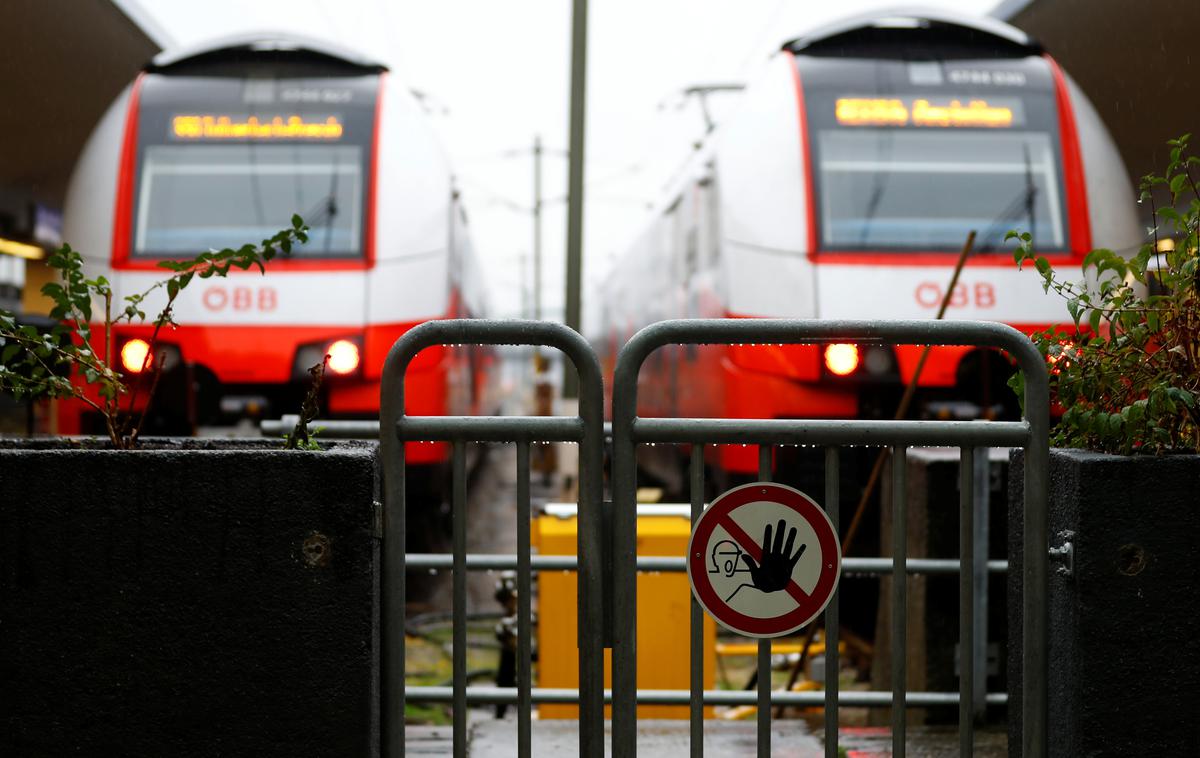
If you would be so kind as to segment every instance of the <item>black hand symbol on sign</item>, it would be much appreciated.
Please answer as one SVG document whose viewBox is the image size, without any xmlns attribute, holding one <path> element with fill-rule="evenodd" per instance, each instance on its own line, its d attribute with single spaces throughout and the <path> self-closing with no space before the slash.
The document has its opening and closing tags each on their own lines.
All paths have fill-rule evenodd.
<svg viewBox="0 0 1200 758">
<path fill-rule="evenodd" d="M 795 527 L 791 527 L 784 542 L 785 521 L 780 519 L 775 529 L 774 540 L 772 544 L 772 526 L 768 523 L 764 529 L 761 564 L 757 562 L 747 553 L 742 556 L 750 571 L 752 584 L 742 584 L 726 599 L 728 603 L 742 587 L 753 587 L 765 593 L 775 592 L 785 589 L 790 581 L 795 566 L 807 547 L 804 543 L 792 554 L 798 531 Z"/>
</svg>

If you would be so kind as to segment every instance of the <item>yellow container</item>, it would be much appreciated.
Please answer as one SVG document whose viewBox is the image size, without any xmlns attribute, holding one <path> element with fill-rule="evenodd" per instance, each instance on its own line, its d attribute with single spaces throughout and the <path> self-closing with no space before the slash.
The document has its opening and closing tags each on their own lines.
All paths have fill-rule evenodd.
<svg viewBox="0 0 1200 758">
<path fill-rule="evenodd" d="M 637 580 L 637 688 L 689 690 L 690 684 L 690 586 L 685 572 L 639 573 Z M 549 688 L 574 688 L 578 686 L 577 613 L 577 580 L 575 572 L 550 571 L 538 573 L 537 686 Z M 685 556 L 690 532 L 690 519 L 666 507 L 669 515 L 642 515 L 657 506 L 641 506 L 637 523 L 637 554 L 645 556 Z M 532 541 L 542 555 L 575 555 L 577 548 L 577 517 L 544 514 L 533 521 Z M 705 614 L 703 635 L 704 689 L 712 689 L 715 679 L 715 623 Z M 687 719 L 688 706 L 643 705 L 638 708 L 639 719 Z M 577 719 L 579 709 L 572 705 L 542 704 L 539 708 L 539 718 Z M 605 656 L 606 687 L 611 685 L 611 658 L 608 650 Z M 712 716 L 711 708 L 705 709 L 706 718 Z"/>
</svg>

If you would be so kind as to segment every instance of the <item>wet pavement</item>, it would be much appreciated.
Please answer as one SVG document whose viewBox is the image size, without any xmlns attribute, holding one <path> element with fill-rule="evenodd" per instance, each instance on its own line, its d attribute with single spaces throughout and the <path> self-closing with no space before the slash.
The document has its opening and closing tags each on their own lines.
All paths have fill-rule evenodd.
<svg viewBox="0 0 1200 758">
<path fill-rule="evenodd" d="M 953 727 L 909 727 L 906 743 L 906 754 L 915 758 L 952 758 L 960 755 L 958 731 Z M 845 749 L 847 758 L 883 758 L 891 755 L 891 730 L 887 727 L 872 727 L 850 728 L 843 727 L 840 731 L 839 746 Z M 975 758 L 1007 758 L 1007 740 L 1003 725 L 976 731 L 973 744 Z"/>
<path fill-rule="evenodd" d="M 639 723 L 638 736 L 639 755 L 673 758 L 690 756 L 689 730 L 687 721 L 644 721 Z M 708 755 L 732 758 L 753 757 L 757 755 L 756 739 L 757 729 L 755 722 L 707 722 L 705 733 L 705 751 Z M 471 733 L 469 755 L 473 758 L 499 758 L 515 755 L 517 724 L 515 720 L 477 722 Z M 810 733 L 802 720 L 777 721 L 772 728 L 772 755 L 781 758 L 820 758 L 823 754 L 821 742 Z M 539 721 L 532 724 L 532 755 L 572 755 L 578 751 L 577 725 L 570 721 Z M 610 731 L 606 723 L 606 743 Z M 611 755 L 611 748 L 606 745 L 606 753 Z"/>
<path fill-rule="evenodd" d="M 735 758 L 757 756 L 755 721 L 708 720 L 705 724 L 705 751 L 707 755 Z M 690 756 L 689 726 L 687 721 L 644 721 L 639 724 L 638 754 L 666 758 Z M 514 719 L 476 721 L 472 726 L 468 754 L 474 758 L 497 758 L 515 755 L 518 725 Z M 824 758 L 823 741 L 801 720 L 781 720 L 773 723 L 771 755 L 781 758 Z M 951 728 L 910 727 L 906 744 L 907 754 L 915 758 L 946 758 L 959 755 L 957 732 Z M 577 726 L 571 721 L 534 721 L 532 725 L 532 755 L 573 754 L 578 750 Z M 887 727 L 848 728 L 841 729 L 839 744 L 847 758 L 883 758 L 891 755 L 891 733 Z M 976 733 L 974 745 L 976 758 L 1006 758 L 1007 740 L 1001 727 Z M 450 728 L 431 729 L 438 735 L 424 734 L 418 739 L 410 732 L 410 754 L 444 754 L 450 751 Z"/>
</svg>

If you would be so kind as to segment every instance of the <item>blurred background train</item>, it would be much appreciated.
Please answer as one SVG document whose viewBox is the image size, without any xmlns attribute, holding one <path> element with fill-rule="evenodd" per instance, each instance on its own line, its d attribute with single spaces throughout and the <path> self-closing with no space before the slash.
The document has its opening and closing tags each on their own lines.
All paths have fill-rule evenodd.
<svg viewBox="0 0 1200 758">
<path fill-rule="evenodd" d="M 226 279 L 195 280 L 174 305 L 179 327 L 161 335 L 165 370 L 147 432 L 182 432 L 239 419 L 297 413 L 310 380 L 306 370 L 329 354 L 321 417 L 377 418 L 381 369 L 389 348 L 407 329 L 428 319 L 485 316 L 485 292 L 452 175 L 417 100 L 376 62 L 316 40 L 269 35 L 223 39 L 201 47 L 160 54 L 109 108 L 85 147 L 72 178 L 64 210 L 64 236 L 86 255 L 89 273 L 110 278 L 117 298 L 143 290 L 164 275 L 157 262 L 261 240 L 288 226 L 295 212 L 310 226 L 309 242 L 270 262 L 267 273 L 234 272 Z M 468 347 L 424 351 L 410 371 L 405 399 L 411 412 L 421 414 L 471 413 L 482 402 L 488 356 Z M 152 327 L 139 325 L 118 327 L 116 352 L 125 371 L 139 371 Z M 97 421 L 79 404 L 60 412 L 61 433 L 93 432 Z M 447 457 L 443 445 L 415 445 L 408 456 L 414 464 L 437 464 Z M 161 306 L 152 301 L 144 309 L 152 318 Z"/>
<path fill-rule="evenodd" d="M 1005 322 L 1028 333 L 1062 320 L 1063 304 L 1054 294 L 1044 294 L 1036 271 L 1018 271 L 1003 237 L 1010 228 L 1031 232 L 1037 250 L 1059 264 L 1079 263 L 1092 247 L 1130 249 L 1140 240 L 1135 204 L 1121 159 L 1092 105 L 1068 76 L 1026 34 L 1001 22 L 938 12 L 900 12 L 853 17 L 786 42 L 740 96 L 736 109 L 700 145 L 630 249 L 619 259 L 601 292 L 603 358 L 610 370 L 620 345 L 640 327 L 667 318 L 921 319 L 935 317 L 969 230 L 977 231 L 974 250 L 949 298 L 947 317 Z M 922 348 L 847 345 L 679 347 L 657 351 L 641 373 L 639 397 L 642 415 L 764 418 L 892 416 Z M 1004 384 L 1012 372 L 1004 358 L 985 350 L 936 348 L 921 373 L 915 414 L 991 418 L 1017 415 L 1016 398 Z M 719 449 L 719 471 L 748 474 L 758 470 L 755 448 L 727 446 Z"/>
</svg>

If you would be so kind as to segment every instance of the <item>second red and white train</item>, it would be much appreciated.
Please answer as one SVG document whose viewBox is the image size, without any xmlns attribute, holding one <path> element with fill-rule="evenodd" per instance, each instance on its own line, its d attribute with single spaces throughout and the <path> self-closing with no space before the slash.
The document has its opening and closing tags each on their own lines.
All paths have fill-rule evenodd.
<svg viewBox="0 0 1200 758">
<path fill-rule="evenodd" d="M 948 300 L 947 317 L 1004 322 L 1029 332 L 1063 320 L 1063 303 L 1044 293 L 1036 271 L 1017 271 L 1003 237 L 1014 227 L 1033 233 L 1036 249 L 1058 263 L 1077 264 L 1092 247 L 1128 249 L 1140 240 L 1134 200 L 1122 162 L 1092 105 L 1058 65 L 1023 33 L 1003 23 L 944 14 L 898 12 L 855 17 L 786 43 L 742 94 L 738 109 L 703 144 L 603 288 L 603 341 L 610 364 L 618 347 L 641 326 L 666 318 L 748 318 L 893 319 L 934 318 L 969 230 L 977 231 L 974 250 Z M 914 375 L 921 347 L 844 346 L 736 346 L 661 350 L 641 373 L 641 414 L 708 417 L 851 417 L 893 413 L 900 389 Z M 1004 384 L 1010 371 L 996 355 L 967 348 L 934 350 L 918 381 L 924 405 L 948 413 L 967 407 L 987 417 L 1016 404 Z M 720 452 L 722 469 L 751 473 L 757 466 L 754 450 L 729 447 Z"/>
</svg>

